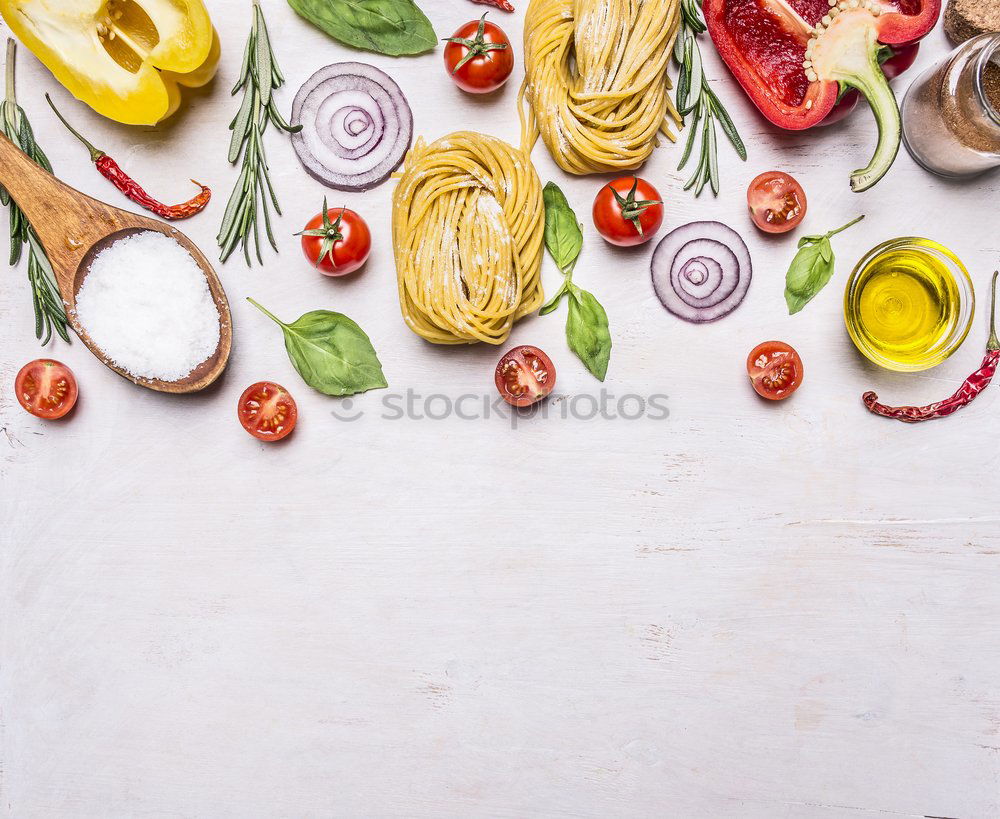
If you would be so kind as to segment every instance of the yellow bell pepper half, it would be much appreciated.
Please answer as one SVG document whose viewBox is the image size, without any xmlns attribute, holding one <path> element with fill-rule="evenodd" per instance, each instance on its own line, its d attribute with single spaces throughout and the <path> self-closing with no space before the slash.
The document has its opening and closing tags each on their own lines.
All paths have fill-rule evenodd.
<svg viewBox="0 0 1000 819">
<path fill-rule="evenodd" d="M 0 13 L 15 34 L 72 94 L 106 117 L 125 124 L 154 124 L 172 114 L 180 104 L 180 85 L 195 87 L 206 84 L 215 74 L 221 52 L 219 40 L 202 0 L 0 0 Z"/>
</svg>

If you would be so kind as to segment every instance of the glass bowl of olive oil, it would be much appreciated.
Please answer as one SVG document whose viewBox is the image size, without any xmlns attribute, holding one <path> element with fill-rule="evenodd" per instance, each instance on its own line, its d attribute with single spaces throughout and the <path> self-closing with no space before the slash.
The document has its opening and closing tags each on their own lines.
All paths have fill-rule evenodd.
<svg viewBox="0 0 1000 819">
<path fill-rule="evenodd" d="M 845 321 L 849 335 L 861 353 L 876 364 L 894 371 L 909 372 L 925 370 L 940 364 L 958 349 L 967 336 L 973 320 L 975 303 L 972 281 L 967 270 L 955 254 L 937 242 L 917 237 L 903 237 L 883 243 L 869 251 L 859 262 L 852 273 L 845 292 Z"/>
</svg>

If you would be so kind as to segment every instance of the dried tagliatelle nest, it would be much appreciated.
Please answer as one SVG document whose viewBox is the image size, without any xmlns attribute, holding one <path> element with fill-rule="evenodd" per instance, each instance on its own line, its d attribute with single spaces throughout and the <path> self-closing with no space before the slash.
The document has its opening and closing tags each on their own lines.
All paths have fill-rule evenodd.
<svg viewBox="0 0 1000 819">
<path fill-rule="evenodd" d="M 419 138 L 406 157 L 393 198 L 393 238 L 401 311 L 406 324 L 421 337 L 436 344 L 504 343 L 515 321 L 538 308 L 543 300 L 540 272 L 544 229 L 542 186 L 527 154 L 499 139 L 474 132 L 462 130 L 428 144 Z"/>
<path fill-rule="evenodd" d="M 540 134 L 558 167 L 572 174 L 612 172 L 640 167 L 656 147 L 660 131 L 674 140 L 671 124 L 678 127 L 681 121 L 669 98 L 670 79 L 666 76 L 681 15 L 678 0 L 652 0 L 640 3 L 624 0 L 531 0 L 526 14 L 524 44 L 526 75 L 521 91 L 522 141 L 529 150 Z"/>
</svg>

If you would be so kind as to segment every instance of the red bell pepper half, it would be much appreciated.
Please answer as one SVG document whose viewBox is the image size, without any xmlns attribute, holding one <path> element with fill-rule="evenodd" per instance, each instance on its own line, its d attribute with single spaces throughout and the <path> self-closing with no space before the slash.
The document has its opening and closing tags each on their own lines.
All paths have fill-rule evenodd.
<svg viewBox="0 0 1000 819">
<path fill-rule="evenodd" d="M 941 0 L 704 0 L 703 8 L 708 30 L 719 52 L 743 88 L 767 119 L 784 129 L 801 130 L 820 124 L 833 110 L 842 92 L 853 87 L 866 97 L 875 115 L 879 131 L 878 145 L 868 166 L 851 174 L 852 190 L 864 191 L 878 182 L 891 166 L 897 154 L 901 136 L 900 110 L 879 62 L 886 56 L 885 47 L 900 47 L 917 42 L 932 29 L 940 14 Z"/>
</svg>

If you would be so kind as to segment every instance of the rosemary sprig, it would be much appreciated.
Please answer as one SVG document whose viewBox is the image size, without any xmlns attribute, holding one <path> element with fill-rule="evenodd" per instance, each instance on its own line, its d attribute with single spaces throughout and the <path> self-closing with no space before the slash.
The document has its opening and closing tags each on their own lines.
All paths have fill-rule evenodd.
<svg viewBox="0 0 1000 819">
<path fill-rule="evenodd" d="M 53 329 L 66 343 L 70 341 L 67 318 L 50 262 L 36 234 L 23 213 L 4 188 L 0 185 L 0 203 L 9 209 L 10 241 L 9 264 L 13 267 L 21 260 L 23 247 L 27 245 L 27 272 L 32 294 L 36 336 L 44 346 L 51 340 Z M 15 92 L 15 63 L 16 45 L 14 39 L 8 39 L 6 55 L 6 95 L 0 106 L 0 130 L 32 160 L 47 171 L 52 172 L 51 164 L 45 154 L 35 141 L 33 132 L 24 110 L 17 104 Z"/>
<path fill-rule="evenodd" d="M 746 148 L 725 108 L 710 87 L 703 70 L 703 62 L 697 39 L 706 29 L 697 0 L 681 0 L 681 22 L 674 48 L 674 59 L 680 68 L 675 98 L 675 107 L 682 117 L 690 117 L 689 124 L 690 130 L 678 169 L 684 168 L 692 154 L 696 142 L 700 144 L 699 159 L 694 173 L 684 186 L 685 191 L 693 187 L 696 198 L 700 195 L 706 184 L 710 184 L 713 194 L 719 193 L 719 179 L 716 128 L 716 121 L 741 159 L 747 160 Z"/>
<path fill-rule="evenodd" d="M 276 213 L 281 216 L 281 210 L 269 176 L 269 170 L 262 136 L 269 122 L 290 134 L 301 130 L 301 126 L 290 126 L 275 108 L 272 92 L 283 85 L 284 78 L 276 62 L 259 0 L 253 0 L 253 22 L 244 53 L 240 77 L 231 94 L 244 93 L 241 106 L 230 126 L 232 136 L 228 159 L 235 164 L 242 157 L 242 170 L 229 200 L 217 239 L 221 252 L 221 261 L 225 262 L 240 244 L 248 265 L 252 264 L 250 253 L 250 240 L 252 235 L 258 261 L 262 264 L 259 217 L 262 213 L 265 232 L 273 249 L 278 251 L 272 230 L 268 200 L 272 204 Z"/>
</svg>

